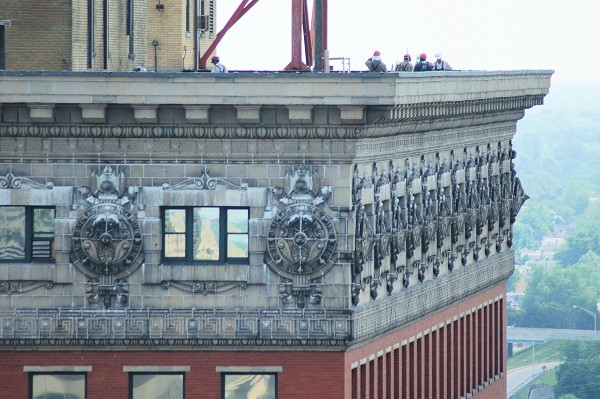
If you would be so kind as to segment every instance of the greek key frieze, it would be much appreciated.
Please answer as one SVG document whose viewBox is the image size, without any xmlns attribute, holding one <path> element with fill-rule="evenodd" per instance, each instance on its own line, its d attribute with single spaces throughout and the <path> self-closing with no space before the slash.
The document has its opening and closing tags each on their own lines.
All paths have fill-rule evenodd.
<svg viewBox="0 0 600 399">
<path fill-rule="evenodd" d="M 93 310 L 85 308 L 63 309 L 17 309 L 0 314 L 0 347 L 14 340 L 20 340 L 20 346 L 24 340 L 39 341 L 49 346 L 92 345 L 107 343 L 110 347 L 128 342 L 135 346 L 143 342 L 154 346 L 171 345 L 185 345 L 192 342 L 205 346 L 216 346 L 235 343 L 245 346 L 260 345 L 313 345 L 319 340 L 318 346 L 336 346 L 348 343 L 352 336 L 352 314 L 345 311 L 312 311 L 306 310 L 301 313 L 294 311 L 288 313 L 284 311 L 211 309 L 125 309 Z M 55 341 L 43 341 L 50 338 Z"/>
</svg>

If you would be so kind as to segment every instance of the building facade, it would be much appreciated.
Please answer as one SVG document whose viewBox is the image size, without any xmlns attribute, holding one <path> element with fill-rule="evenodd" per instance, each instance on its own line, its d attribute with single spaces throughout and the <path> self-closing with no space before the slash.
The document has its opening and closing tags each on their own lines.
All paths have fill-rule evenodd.
<svg viewBox="0 0 600 399">
<path fill-rule="evenodd" d="M 552 71 L 321 74 L 240 73 L 217 76 L 170 73 L 69 73 L 0 71 L 0 262 L 0 378 L 8 382 L 0 397 L 29 397 L 66 392 L 77 398 L 341 398 L 498 398 L 506 396 L 506 281 L 513 271 L 512 226 L 526 196 L 514 169 L 512 138 L 526 109 L 541 104 L 549 89 Z"/>
<path fill-rule="evenodd" d="M 197 69 L 198 55 L 204 53 L 216 38 L 216 0 L 159 0 L 155 1 L 139 0 L 112 1 L 108 0 L 55 0 L 37 1 L 33 3 L 9 0 L 0 0 L 0 69 L 38 71 L 131 71 L 142 66 L 151 71 L 177 71 Z"/>
</svg>

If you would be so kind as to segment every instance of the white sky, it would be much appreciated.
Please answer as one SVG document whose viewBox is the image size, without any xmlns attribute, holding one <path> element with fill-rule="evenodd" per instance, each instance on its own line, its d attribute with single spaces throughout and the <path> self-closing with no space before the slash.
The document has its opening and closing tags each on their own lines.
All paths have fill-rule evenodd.
<svg viewBox="0 0 600 399">
<path fill-rule="evenodd" d="M 400 60 L 407 49 L 414 59 L 420 52 L 426 52 L 432 62 L 434 52 L 440 51 L 455 69 L 470 70 L 543 69 L 556 70 L 552 84 L 571 80 L 600 82 L 600 0 L 354 0 L 328 0 L 328 46 L 331 57 L 350 57 L 352 70 L 367 70 L 363 63 L 375 50 L 379 50 L 388 67 Z M 291 61 L 291 0 L 259 0 L 225 36 L 217 49 L 223 63 L 231 70 L 280 70 Z M 217 9 L 218 29 L 222 28 L 239 5 L 241 0 L 219 0 Z M 312 9 L 312 0 L 308 0 L 308 7 Z"/>
</svg>

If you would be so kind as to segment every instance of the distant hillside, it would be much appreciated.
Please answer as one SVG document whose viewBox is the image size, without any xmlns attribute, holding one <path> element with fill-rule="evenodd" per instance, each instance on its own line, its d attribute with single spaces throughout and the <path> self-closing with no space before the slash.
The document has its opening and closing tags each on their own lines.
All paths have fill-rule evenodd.
<svg viewBox="0 0 600 399">
<path fill-rule="evenodd" d="M 531 197 L 526 203 L 518 217 L 518 222 L 515 228 L 515 248 L 531 247 L 531 240 L 541 242 L 541 230 L 546 230 L 547 223 L 572 223 L 586 208 L 590 197 L 600 197 L 600 86 L 584 85 L 557 85 L 552 87 L 544 105 L 527 111 L 525 118 L 518 123 L 516 136 L 513 141 L 513 148 L 518 152 L 515 161 L 517 173 L 527 194 Z"/>
</svg>

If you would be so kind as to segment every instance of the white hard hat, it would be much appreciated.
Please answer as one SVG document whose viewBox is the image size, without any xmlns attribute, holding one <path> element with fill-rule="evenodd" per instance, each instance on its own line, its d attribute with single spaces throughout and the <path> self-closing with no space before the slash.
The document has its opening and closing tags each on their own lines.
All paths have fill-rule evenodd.
<svg viewBox="0 0 600 399">
<path fill-rule="evenodd" d="M 442 58 L 442 54 L 440 52 L 436 52 L 438 53 L 435 53 L 435 57 L 436 59 L 440 59 Z"/>
</svg>

